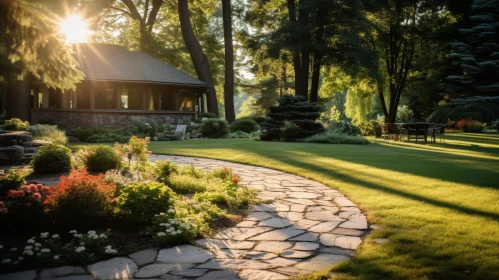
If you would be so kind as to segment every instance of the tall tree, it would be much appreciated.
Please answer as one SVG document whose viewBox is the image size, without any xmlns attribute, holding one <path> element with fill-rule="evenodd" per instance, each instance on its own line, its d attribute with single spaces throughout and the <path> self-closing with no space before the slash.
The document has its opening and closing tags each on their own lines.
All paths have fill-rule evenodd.
<svg viewBox="0 0 499 280">
<path fill-rule="evenodd" d="M 213 78 L 208 59 L 204 53 L 202 48 L 193 31 L 190 19 L 190 13 L 188 4 L 188 0 L 178 0 L 178 11 L 182 34 L 186 45 L 199 78 L 206 83 L 210 87 L 207 96 L 207 101 L 208 111 L 215 114 L 218 118 L 219 114 L 218 103 Z"/>
<path fill-rule="evenodd" d="M 235 120 L 234 99 L 234 66 L 233 43 L 232 33 L 231 4 L 231 0 L 222 0 L 223 18 L 224 35 L 225 55 L 225 73 L 224 94 L 225 116 L 228 122 L 232 122 Z"/>
</svg>

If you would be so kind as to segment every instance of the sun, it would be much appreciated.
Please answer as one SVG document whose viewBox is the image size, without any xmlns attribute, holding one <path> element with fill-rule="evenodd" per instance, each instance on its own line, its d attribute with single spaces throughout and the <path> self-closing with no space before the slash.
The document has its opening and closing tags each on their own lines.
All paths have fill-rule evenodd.
<svg viewBox="0 0 499 280">
<path fill-rule="evenodd" d="M 87 22 L 77 15 L 69 15 L 66 19 L 62 20 L 59 25 L 59 29 L 62 34 L 65 35 L 67 42 L 72 43 L 78 43 L 85 42 L 88 32 L 87 26 L 88 26 Z"/>
</svg>

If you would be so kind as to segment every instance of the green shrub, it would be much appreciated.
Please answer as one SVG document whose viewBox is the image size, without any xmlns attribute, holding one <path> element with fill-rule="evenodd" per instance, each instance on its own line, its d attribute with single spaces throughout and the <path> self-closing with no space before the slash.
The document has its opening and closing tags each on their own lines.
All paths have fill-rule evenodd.
<svg viewBox="0 0 499 280">
<path fill-rule="evenodd" d="M 257 130 L 258 126 L 258 124 L 254 121 L 250 119 L 237 119 L 232 123 L 230 125 L 230 131 L 233 132 L 240 131 L 248 133 L 250 133 Z"/>
<path fill-rule="evenodd" d="M 30 164 L 33 168 L 35 173 L 42 174 L 51 173 L 55 173 L 67 171 L 71 168 L 71 150 L 62 145 L 53 144 L 51 145 L 43 146 L 38 149 L 38 153 L 34 156 Z"/>
<path fill-rule="evenodd" d="M 327 130 L 326 132 L 314 135 L 306 138 L 302 140 L 302 142 L 309 143 L 314 143 L 335 144 L 369 144 L 370 142 L 362 136 L 357 136 L 349 135 L 337 130 Z"/>
<path fill-rule="evenodd" d="M 222 138 L 226 137 L 229 133 L 229 128 L 228 124 L 225 120 L 217 119 L 206 119 L 208 120 L 204 120 L 201 124 L 200 130 L 203 136 L 203 137 L 212 138 Z"/>
<path fill-rule="evenodd" d="M 499 119 L 499 102 L 493 101 L 489 101 L 485 102 L 478 102 L 462 104 L 447 104 L 439 106 L 431 115 L 428 120 L 429 122 L 436 123 L 447 123 L 448 120 L 453 121 L 457 121 L 468 118 L 485 123 L 489 123 L 496 119 Z"/>
<path fill-rule="evenodd" d="M 168 177 L 173 173 L 177 173 L 178 169 L 178 165 L 170 161 L 166 161 L 160 162 L 159 161 L 155 163 L 155 172 L 159 181 L 162 182 L 167 182 Z"/>
<path fill-rule="evenodd" d="M 358 125 L 358 127 L 360 130 L 360 134 L 363 136 L 370 136 L 381 137 L 382 132 L 382 128 L 380 124 L 376 121 L 375 120 L 371 120 L 368 122 L 362 123 Z"/>
<path fill-rule="evenodd" d="M 107 132 L 109 133 L 101 134 L 95 134 L 91 136 L 89 136 L 86 140 L 86 142 L 93 143 L 111 143 L 115 142 L 122 143 L 127 143 L 131 136 L 112 132 Z"/>
<path fill-rule="evenodd" d="M 199 114 L 199 118 L 209 118 L 207 119 L 213 118 L 217 118 L 215 114 L 207 112 L 202 112 Z"/>
<path fill-rule="evenodd" d="M 346 121 L 342 121 L 344 120 L 341 121 L 330 125 L 329 129 L 331 130 L 335 130 L 348 135 L 359 135 L 361 132 L 359 128 L 352 124 Z"/>
<path fill-rule="evenodd" d="M 139 121 L 134 124 L 135 128 L 134 130 L 137 134 L 142 135 L 147 135 L 150 137 L 154 137 L 156 136 L 158 132 L 164 132 L 166 128 L 165 125 L 159 124 L 152 120 L 148 120 L 146 121 Z"/>
<path fill-rule="evenodd" d="M 3 197 L 10 190 L 16 190 L 20 188 L 22 186 L 26 184 L 26 182 L 25 178 L 31 173 L 31 169 L 11 169 L 4 174 L 0 176 L 0 197 Z"/>
<path fill-rule="evenodd" d="M 94 135 L 105 134 L 112 132 L 108 129 L 104 128 L 76 128 L 69 131 L 68 134 L 78 138 L 81 142 L 82 141 L 86 142 L 89 137 Z"/>
<path fill-rule="evenodd" d="M 88 171 L 95 172 L 105 172 L 112 169 L 119 169 L 122 165 L 122 159 L 111 146 L 99 145 L 99 146 L 91 147 L 88 152 L 84 160 L 84 164 Z"/>
<path fill-rule="evenodd" d="M 38 124 L 52 125 L 56 125 L 56 121 L 55 118 L 48 116 L 44 116 L 42 117 L 38 120 Z"/>
<path fill-rule="evenodd" d="M 29 122 L 27 121 L 23 121 L 17 118 L 13 118 L 9 120 L 6 120 L 3 127 L 4 130 L 17 131 L 28 131 L 29 129 Z"/>
<path fill-rule="evenodd" d="M 205 192 L 207 189 L 216 187 L 216 185 L 221 183 L 221 181 L 214 182 L 213 180 L 203 179 L 196 178 L 196 177 L 189 174 L 172 174 L 166 179 L 165 183 L 172 189 L 177 193 L 181 194 L 185 194 L 201 192 Z"/>
<path fill-rule="evenodd" d="M 294 123 L 290 122 L 285 122 L 283 127 L 281 129 L 281 139 L 282 141 L 291 142 L 295 141 L 301 138 L 302 135 L 300 127 Z"/>
<path fill-rule="evenodd" d="M 38 125 L 34 125 L 30 126 L 29 130 L 32 134 L 33 138 L 36 140 L 41 140 L 50 141 L 54 144 L 58 144 L 63 145 L 67 144 L 67 139 L 66 135 L 64 131 L 58 129 L 56 125 L 36 124 Z"/>
<path fill-rule="evenodd" d="M 116 208 L 118 215 L 126 220 L 134 222 L 147 222 L 153 220 L 155 214 L 162 212 L 167 212 L 170 207 L 174 205 L 176 197 L 175 193 L 168 187 L 162 183 L 152 182 L 140 183 L 131 184 L 120 189 L 118 197 L 116 199 Z"/>
<path fill-rule="evenodd" d="M 229 133 L 228 137 L 231 138 L 248 138 L 252 135 L 249 133 L 248 133 L 240 131 L 235 131 L 237 132 L 233 132 Z"/>
</svg>

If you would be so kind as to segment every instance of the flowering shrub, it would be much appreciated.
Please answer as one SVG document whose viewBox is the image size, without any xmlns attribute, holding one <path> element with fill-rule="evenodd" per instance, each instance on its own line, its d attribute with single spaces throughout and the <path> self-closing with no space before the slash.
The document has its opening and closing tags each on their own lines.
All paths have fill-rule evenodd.
<svg viewBox="0 0 499 280">
<path fill-rule="evenodd" d="M 220 168 L 218 169 L 214 169 L 212 172 L 213 176 L 224 180 L 231 179 L 232 179 L 233 175 L 232 169 L 228 168 Z"/>
<path fill-rule="evenodd" d="M 62 176 L 55 191 L 49 195 L 45 201 L 45 209 L 48 214 L 52 215 L 56 221 L 62 221 L 69 224 L 80 223 L 82 219 L 91 219 L 97 217 L 108 217 L 112 210 L 113 197 L 116 189 L 116 185 L 104 183 L 104 175 L 93 176 L 88 174 L 84 168 L 83 170 L 72 170 L 69 176 Z"/>
<path fill-rule="evenodd" d="M 56 173 L 66 171 L 71 168 L 71 150 L 61 145 L 47 145 L 39 148 L 37 154 L 33 158 L 30 164 L 33 168 L 35 173 L 43 174 L 48 173 Z"/>
<path fill-rule="evenodd" d="M 119 191 L 119 195 L 116 199 L 116 211 L 120 217 L 133 222 L 145 222 L 150 221 L 153 215 L 160 212 L 167 211 L 174 203 L 176 196 L 174 192 L 168 187 L 161 183 L 153 182 L 147 183 L 139 183 L 131 184 L 120 189 Z"/>
<path fill-rule="evenodd" d="M 457 122 L 457 126 L 461 131 L 466 132 L 476 133 L 480 132 L 485 128 L 485 124 L 481 122 L 467 118 L 469 119 L 463 119 Z"/>
<path fill-rule="evenodd" d="M 26 184 L 26 182 L 25 178 L 32 172 L 31 169 L 21 168 L 19 169 L 12 169 L 1 175 L 0 176 L 0 197 L 6 195 L 7 191 L 20 188 L 22 185 Z"/>
</svg>

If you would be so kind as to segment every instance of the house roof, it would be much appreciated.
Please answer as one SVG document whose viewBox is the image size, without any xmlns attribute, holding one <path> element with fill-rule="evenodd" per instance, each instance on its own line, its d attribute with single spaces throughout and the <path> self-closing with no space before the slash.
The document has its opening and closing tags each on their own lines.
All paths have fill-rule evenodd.
<svg viewBox="0 0 499 280">
<path fill-rule="evenodd" d="M 80 65 L 79 69 L 85 74 L 84 80 L 101 81 L 111 81 L 134 82 L 168 84 L 207 87 L 205 83 L 180 70 L 179 70 L 160 60 L 146 54 L 140 51 L 130 51 L 124 47 L 110 44 L 99 44 L 81 43 L 75 45 L 76 58 Z"/>
</svg>

